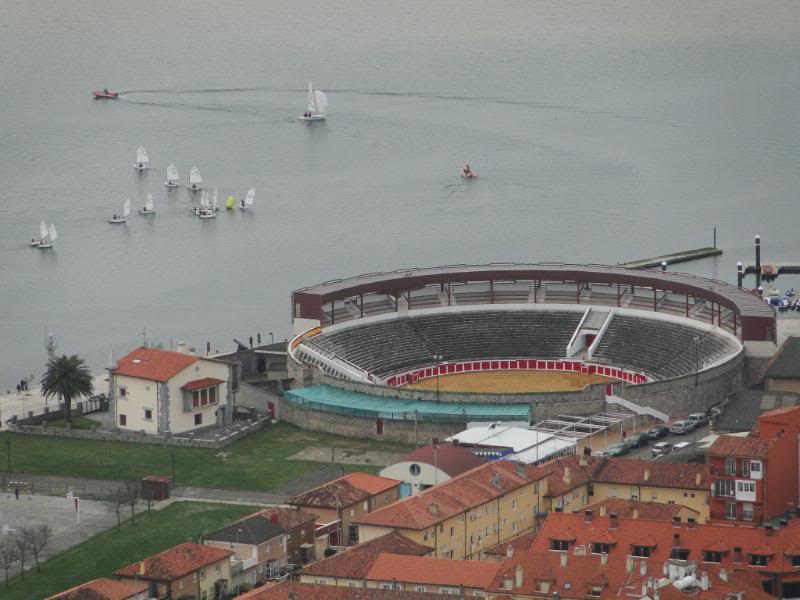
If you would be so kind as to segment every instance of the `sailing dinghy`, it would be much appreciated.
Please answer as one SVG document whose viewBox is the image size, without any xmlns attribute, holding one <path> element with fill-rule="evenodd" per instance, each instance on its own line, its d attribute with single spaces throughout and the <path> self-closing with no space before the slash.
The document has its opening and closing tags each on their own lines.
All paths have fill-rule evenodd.
<svg viewBox="0 0 800 600">
<path fill-rule="evenodd" d="M 307 111 L 299 119 L 306 122 L 322 121 L 326 119 L 326 111 L 328 103 L 326 94 L 320 90 L 315 90 L 312 85 L 311 81 L 309 81 L 307 96 Z"/>
<path fill-rule="evenodd" d="M 121 215 L 115 214 L 107 220 L 112 224 L 122 224 L 126 223 L 126 218 L 130 213 L 130 200 L 126 199 L 123 204 L 122 212 Z"/>
<path fill-rule="evenodd" d="M 176 167 L 174 163 L 170 163 L 167 168 L 166 173 L 166 180 L 164 185 L 168 188 L 178 188 L 178 182 L 180 178 Z"/>
<path fill-rule="evenodd" d="M 146 199 L 144 208 L 138 211 L 140 215 L 155 215 L 154 205 L 153 200 L 152 194 L 148 192 Z"/>
<path fill-rule="evenodd" d="M 50 224 L 49 229 L 43 220 L 40 223 L 40 240 L 31 239 L 31 245 L 43 249 L 53 248 L 52 242 L 58 237 L 54 224 Z"/>
<path fill-rule="evenodd" d="M 147 153 L 144 147 L 141 146 L 137 148 L 137 155 L 136 162 L 134 168 L 138 171 L 143 171 L 149 168 L 149 158 Z"/>
<path fill-rule="evenodd" d="M 193 192 L 199 191 L 201 188 L 202 179 L 198 168 L 195 166 L 190 169 L 189 178 L 189 185 L 187 185 L 187 189 L 191 190 Z"/>
<path fill-rule="evenodd" d="M 43 219 L 40 223 L 40 238 L 32 238 L 30 244 L 31 247 L 37 247 L 47 238 L 48 234 L 48 229 L 46 224 Z"/>
<path fill-rule="evenodd" d="M 248 191 L 246 197 L 241 201 L 240 206 L 240 210 L 245 211 L 253 206 L 254 202 L 255 192 L 255 188 L 251 187 Z"/>
<path fill-rule="evenodd" d="M 206 192 L 203 191 L 199 207 L 193 207 L 193 213 L 202 219 L 216 218 L 216 211 L 214 206 L 216 201 L 210 198 Z"/>
</svg>

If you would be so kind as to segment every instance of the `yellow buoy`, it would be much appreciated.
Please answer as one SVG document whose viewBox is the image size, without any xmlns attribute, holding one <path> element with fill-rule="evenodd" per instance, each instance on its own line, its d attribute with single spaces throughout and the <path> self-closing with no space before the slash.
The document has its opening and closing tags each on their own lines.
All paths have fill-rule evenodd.
<svg viewBox="0 0 800 600">
<path fill-rule="evenodd" d="M 236 202 L 236 200 L 233 196 L 229 196 L 226 203 L 226 208 L 229 210 L 233 210 L 235 206 Z"/>
</svg>

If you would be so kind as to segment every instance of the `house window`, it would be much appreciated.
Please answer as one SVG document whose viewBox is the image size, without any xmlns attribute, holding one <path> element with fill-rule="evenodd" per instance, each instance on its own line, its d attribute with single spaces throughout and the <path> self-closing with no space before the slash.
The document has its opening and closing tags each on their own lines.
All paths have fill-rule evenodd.
<svg viewBox="0 0 800 600">
<path fill-rule="evenodd" d="M 672 549 L 670 558 L 678 560 L 688 560 L 689 555 L 691 550 L 682 548 L 676 547 Z"/>
<path fill-rule="evenodd" d="M 200 406 L 200 394 L 198 390 L 196 390 L 192 392 L 192 404 L 193 408 L 196 408 Z"/>
<path fill-rule="evenodd" d="M 421 472 L 421 468 L 418 464 L 414 463 L 412 463 L 409 468 L 409 470 L 412 476 L 418 476 Z"/>
<path fill-rule="evenodd" d="M 127 387 L 125 386 L 119 386 L 118 389 L 118 395 L 122 398 L 126 398 L 127 396 Z"/>
<path fill-rule="evenodd" d="M 725 473 L 729 475 L 736 475 L 736 460 L 733 458 L 725 458 Z"/>
<path fill-rule="evenodd" d="M 208 389 L 209 401 L 210 404 L 215 404 L 216 402 L 217 389 L 216 386 L 215 386 Z"/>
<path fill-rule="evenodd" d="M 592 548 L 592 552 L 595 554 L 608 554 L 610 551 L 610 544 L 606 543 L 593 543 Z"/>
<path fill-rule="evenodd" d="M 800 567 L 800 555 L 793 555 L 792 557 L 791 555 L 792 562 L 792 566 L 795 567 Z"/>
<path fill-rule="evenodd" d="M 200 390 L 200 402 L 201 406 L 204 406 L 208 404 L 208 391 L 207 389 L 204 389 Z"/>
<path fill-rule="evenodd" d="M 516 510 L 517 506 L 517 502 L 516 499 L 513 499 L 512 502 L 512 510 Z"/>
<path fill-rule="evenodd" d="M 734 496 L 734 482 L 731 480 L 714 480 L 714 496 Z"/>
<path fill-rule="evenodd" d="M 205 569 L 201 569 L 199 572 L 200 580 L 201 580 L 205 579 L 206 573 L 205 574 Z"/>
<path fill-rule="evenodd" d="M 597 596 L 597 597 L 601 596 L 602 590 L 602 588 L 598 586 L 592 586 L 589 591 L 589 595 L 592 596 Z"/>
<path fill-rule="evenodd" d="M 760 473 L 761 471 L 761 463 L 757 461 L 751 461 L 749 467 L 751 472 L 754 473 Z"/>
<path fill-rule="evenodd" d="M 713 563 L 721 563 L 722 553 L 714 551 L 704 551 L 703 560 L 704 562 Z"/>
<path fill-rule="evenodd" d="M 742 461 L 742 474 L 745 478 L 750 476 L 750 461 L 746 459 Z"/>
<path fill-rule="evenodd" d="M 419 592 L 424 592 L 426 591 L 426 587 L 423 585 L 417 585 L 414 587 L 414 591 Z"/>
<path fill-rule="evenodd" d="M 119 414 L 119 425 L 124 427 L 125 426 L 127 425 L 127 418 L 125 414 Z"/>
<path fill-rule="evenodd" d="M 763 555 L 752 554 L 750 557 L 750 566 L 758 566 L 763 567 L 767 566 L 769 557 L 767 555 Z"/>
<path fill-rule="evenodd" d="M 152 409 L 145 408 L 144 411 L 144 419 L 148 421 L 152 421 Z"/>
<path fill-rule="evenodd" d="M 726 519 L 737 519 L 737 506 L 735 502 L 726 502 L 725 511 L 725 515 Z"/>
<path fill-rule="evenodd" d="M 451 527 L 450 530 L 450 536 L 453 537 L 454 535 L 454 527 Z"/>
<path fill-rule="evenodd" d="M 636 557 L 649 557 L 651 548 L 648 546 L 642 546 L 634 545 L 632 548 L 632 555 Z"/>
<path fill-rule="evenodd" d="M 550 542 L 550 550 L 564 551 L 569 549 L 569 541 L 565 540 L 561 540 L 551 539 Z"/>
<path fill-rule="evenodd" d="M 202 423 L 202 413 L 198 413 L 194 415 L 194 424 L 197 425 L 201 425 Z"/>
<path fill-rule="evenodd" d="M 350 525 L 348 529 L 348 544 L 353 545 L 358 543 L 359 535 L 358 526 Z"/>
</svg>

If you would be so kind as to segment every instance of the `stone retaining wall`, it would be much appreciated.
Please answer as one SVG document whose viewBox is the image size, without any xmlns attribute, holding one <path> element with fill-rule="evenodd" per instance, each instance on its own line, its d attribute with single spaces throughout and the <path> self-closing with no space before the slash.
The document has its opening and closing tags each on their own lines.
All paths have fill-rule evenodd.
<svg viewBox="0 0 800 600">
<path fill-rule="evenodd" d="M 108 441 L 126 442 L 167 446 L 209 448 L 215 449 L 222 448 L 261 429 L 269 424 L 271 420 L 261 416 L 258 420 L 240 425 L 235 424 L 228 428 L 225 433 L 216 435 L 210 439 L 153 435 L 149 434 L 130 432 L 116 432 L 80 430 L 48 427 L 39 425 L 25 425 L 9 421 L 7 425 L 8 431 L 25 434 Z"/>
</svg>

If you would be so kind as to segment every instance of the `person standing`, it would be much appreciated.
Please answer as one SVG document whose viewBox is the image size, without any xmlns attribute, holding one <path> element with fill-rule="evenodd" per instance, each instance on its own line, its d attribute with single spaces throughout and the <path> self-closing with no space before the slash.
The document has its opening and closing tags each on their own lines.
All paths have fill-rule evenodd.
<svg viewBox="0 0 800 600">
<path fill-rule="evenodd" d="M 19 488 L 17 485 L 15 488 L 15 497 L 18 502 L 19 500 Z"/>
</svg>

